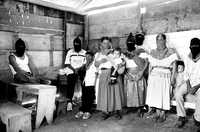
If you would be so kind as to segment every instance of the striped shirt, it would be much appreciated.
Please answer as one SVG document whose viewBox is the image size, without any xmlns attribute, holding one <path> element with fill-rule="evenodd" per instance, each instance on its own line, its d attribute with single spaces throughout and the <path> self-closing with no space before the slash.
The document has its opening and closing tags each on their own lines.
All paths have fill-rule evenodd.
<svg viewBox="0 0 200 132">
<path fill-rule="evenodd" d="M 65 64 L 69 64 L 75 69 L 79 68 L 85 64 L 86 64 L 86 54 L 85 56 L 86 52 L 86 51 L 82 49 L 80 52 L 75 52 L 74 49 L 70 49 L 72 50 L 69 50 L 66 56 L 65 63 Z"/>
</svg>

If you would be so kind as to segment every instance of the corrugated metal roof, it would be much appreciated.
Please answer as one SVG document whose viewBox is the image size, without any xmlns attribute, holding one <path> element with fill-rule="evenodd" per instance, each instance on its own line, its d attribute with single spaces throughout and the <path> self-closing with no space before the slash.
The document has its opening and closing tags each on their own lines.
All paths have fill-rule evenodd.
<svg viewBox="0 0 200 132">
<path fill-rule="evenodd" d="M 40 0 L 43 1 L 53 3 L 53 4 L 63 6 L 69 7 L 80 12 L 86 12 L 98 9 L 108 8 L 114 6 L 129 4 L 134 2 L 135 3 L 139 1 L 140 0 Z"/>
<path fill-rule="evenodd" d="M 86 13 L 86 14 L 93 11 L 99 10 L 106 9 L 114 7 L 131 5 L 142 4 L 140 3 L 147 5 L 158 5 L 156 6 L 168 4 L 174 2 L 181 1 L 179 0 L 20 0 L 22 1 L 26 1 L 34 3 L 36 3 L 49 6 L 60 7 L 60 9 L 71 11 L 79 13 Z"/>
</svg>

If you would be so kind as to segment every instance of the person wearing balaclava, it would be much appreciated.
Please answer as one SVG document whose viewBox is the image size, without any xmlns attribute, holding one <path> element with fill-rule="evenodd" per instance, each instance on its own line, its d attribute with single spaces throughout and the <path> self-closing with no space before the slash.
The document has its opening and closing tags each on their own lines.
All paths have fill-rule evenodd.
<svg viewBox="0 0 200 132">
<path fill-rule="evenodd" d="M 132 112 L 132 108 L 137 108 L 138 110 L 138 116 L 141 117 L 143 116 L 143 112 L 142 109 L 145 103 L 145 94 L 146 82 L 143 76 L 143 73 L 147 66 L 147 63 L 143 60 L 145 59 L 140 58 L 138 52 L 137 54 L 135 44 L 136 42 L 135 37 L 130 33 L 127 39 L 126 46 L 127 44 L 127 52 L 125 53 L 125 57 L 124 59 L 126 63 L 126 72 L 124 80 L 125 84 L 124 85 L 125 88 L 123 89 L 128 90 L 124 93 L 128 93 L 126 95 L 127 100 L 126 105 L 128 107 L 128 111 Z"/>
<path fill-rule="evenodd" d="M 136 51 L 138 55 L 139 55 L 144 52 L 145 52 L 145 51 L 142 46 L 144 41 L 145 37 L 144 33 L 136 33 L 135 36 L 135 46 L 136 44 L 135 48 L 136 46 Z"/>
<path fill-rule="evenodd" d="M 185 80 L 187 84 L 188 88 L 186 87 L 180 87 L 183 88 L 179 90 L 176 96 L 176 100 L 177 104 L 176 109 L 177 107 L 177 115 L 179 116 L 178 120 L 176 124 L 180 127 L 183 127 L 186 122 L 186 112 L 184 106 L 184 102 L 183 97 L 188 93 L 189 93 L 195 97 L 193 98 L 196 98 L 195 106 L 196 106 L 194 115 L 193 116 L 194 120 L 196 125 L 200 127 L 200 89 L 200 39 L 198 38 L 192 38 L 190 44 L 190 50 L 189 59 L 185 68 L 186 73 L 186 77 Z"/>
<path fill-rule="evenodd" d="M 130 33 L 128 37 L 126 43 L 127 49 L 130 53 L 131 52 L 135 50 L 135 39 L 132 33 Z"/>
<path fill-rule="evenodd" d="M 78 79 L 82 82 L 84 78 L 85 71 L 84 67 L 86 63 L 86 51 L 82 49 L 81 44 L 81 39 L 78 37 L 76 37 L 73 42 L 73 48 L 68 51 L 66 56 L 65 63 L 65 68 L 67 72 L 66 71 L 67 79 L 67 87 L 65 87 L 65 92 L 67 93 L 64 93 L 65 95 L 69 100 L 67 107 L 67 111 L 73 110 L 72 109 L 72 100 L 74 93 L 75 86 L 77 82 Z"/>
<path fill-rule="evenodd" d="M 25 43 L 22 39 L 18 39 L 15 44 L 15 52 L 10 54 L 9 59 L 9 65 L 11 69 L 12 73 L 14 77 L 14 81 L 17 83 L 39 83 L 39 81 L 36 77 L 36 71 L 32 62 L 29 58 L 25 51 L 26 49 Z"/>
</svg>

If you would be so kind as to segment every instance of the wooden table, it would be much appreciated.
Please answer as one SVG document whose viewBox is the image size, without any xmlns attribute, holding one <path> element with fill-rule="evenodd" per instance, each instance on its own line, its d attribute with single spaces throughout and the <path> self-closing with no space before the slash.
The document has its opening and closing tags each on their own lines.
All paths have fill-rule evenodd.
<svg viewBox="0 0 200 132">
<path fill-rule="evenodd" d="M 37 128 L 39 127 L 41 123 L 45 116 L 48 123 L 51 124 L 53 120 L 53 115 L 55 108 L 55 107 L 56 89 L 57 91 L 56 86 L 49 85 L 35 84 L 13 84 L 18 87 L 16 87 L 17 95 L 17 99 L 18 101 L 22 101 L 23 95 L 23 93 L 29 93 L 33 94 L 38 95 L 37 108 L 36 120 L 35 124 L 35 128 Z"/>
</svg>

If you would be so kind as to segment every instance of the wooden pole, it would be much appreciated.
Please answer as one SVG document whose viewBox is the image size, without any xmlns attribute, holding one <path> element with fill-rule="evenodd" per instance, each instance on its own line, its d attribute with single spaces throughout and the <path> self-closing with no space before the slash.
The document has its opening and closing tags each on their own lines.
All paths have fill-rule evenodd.
<svg viewBox="0 0 200 132">
<path fill-rule="evenodd" d="M 67 24 L 66 26 L 67 20 L 67 12 L 64 12 L 63 26 L 64 32 L 63 45 L 63 64 L 62 64 L 64 67 L 64 64 L 66 56 L 67 46 L 66 47 L 67 43 Z"/>
</svg>

